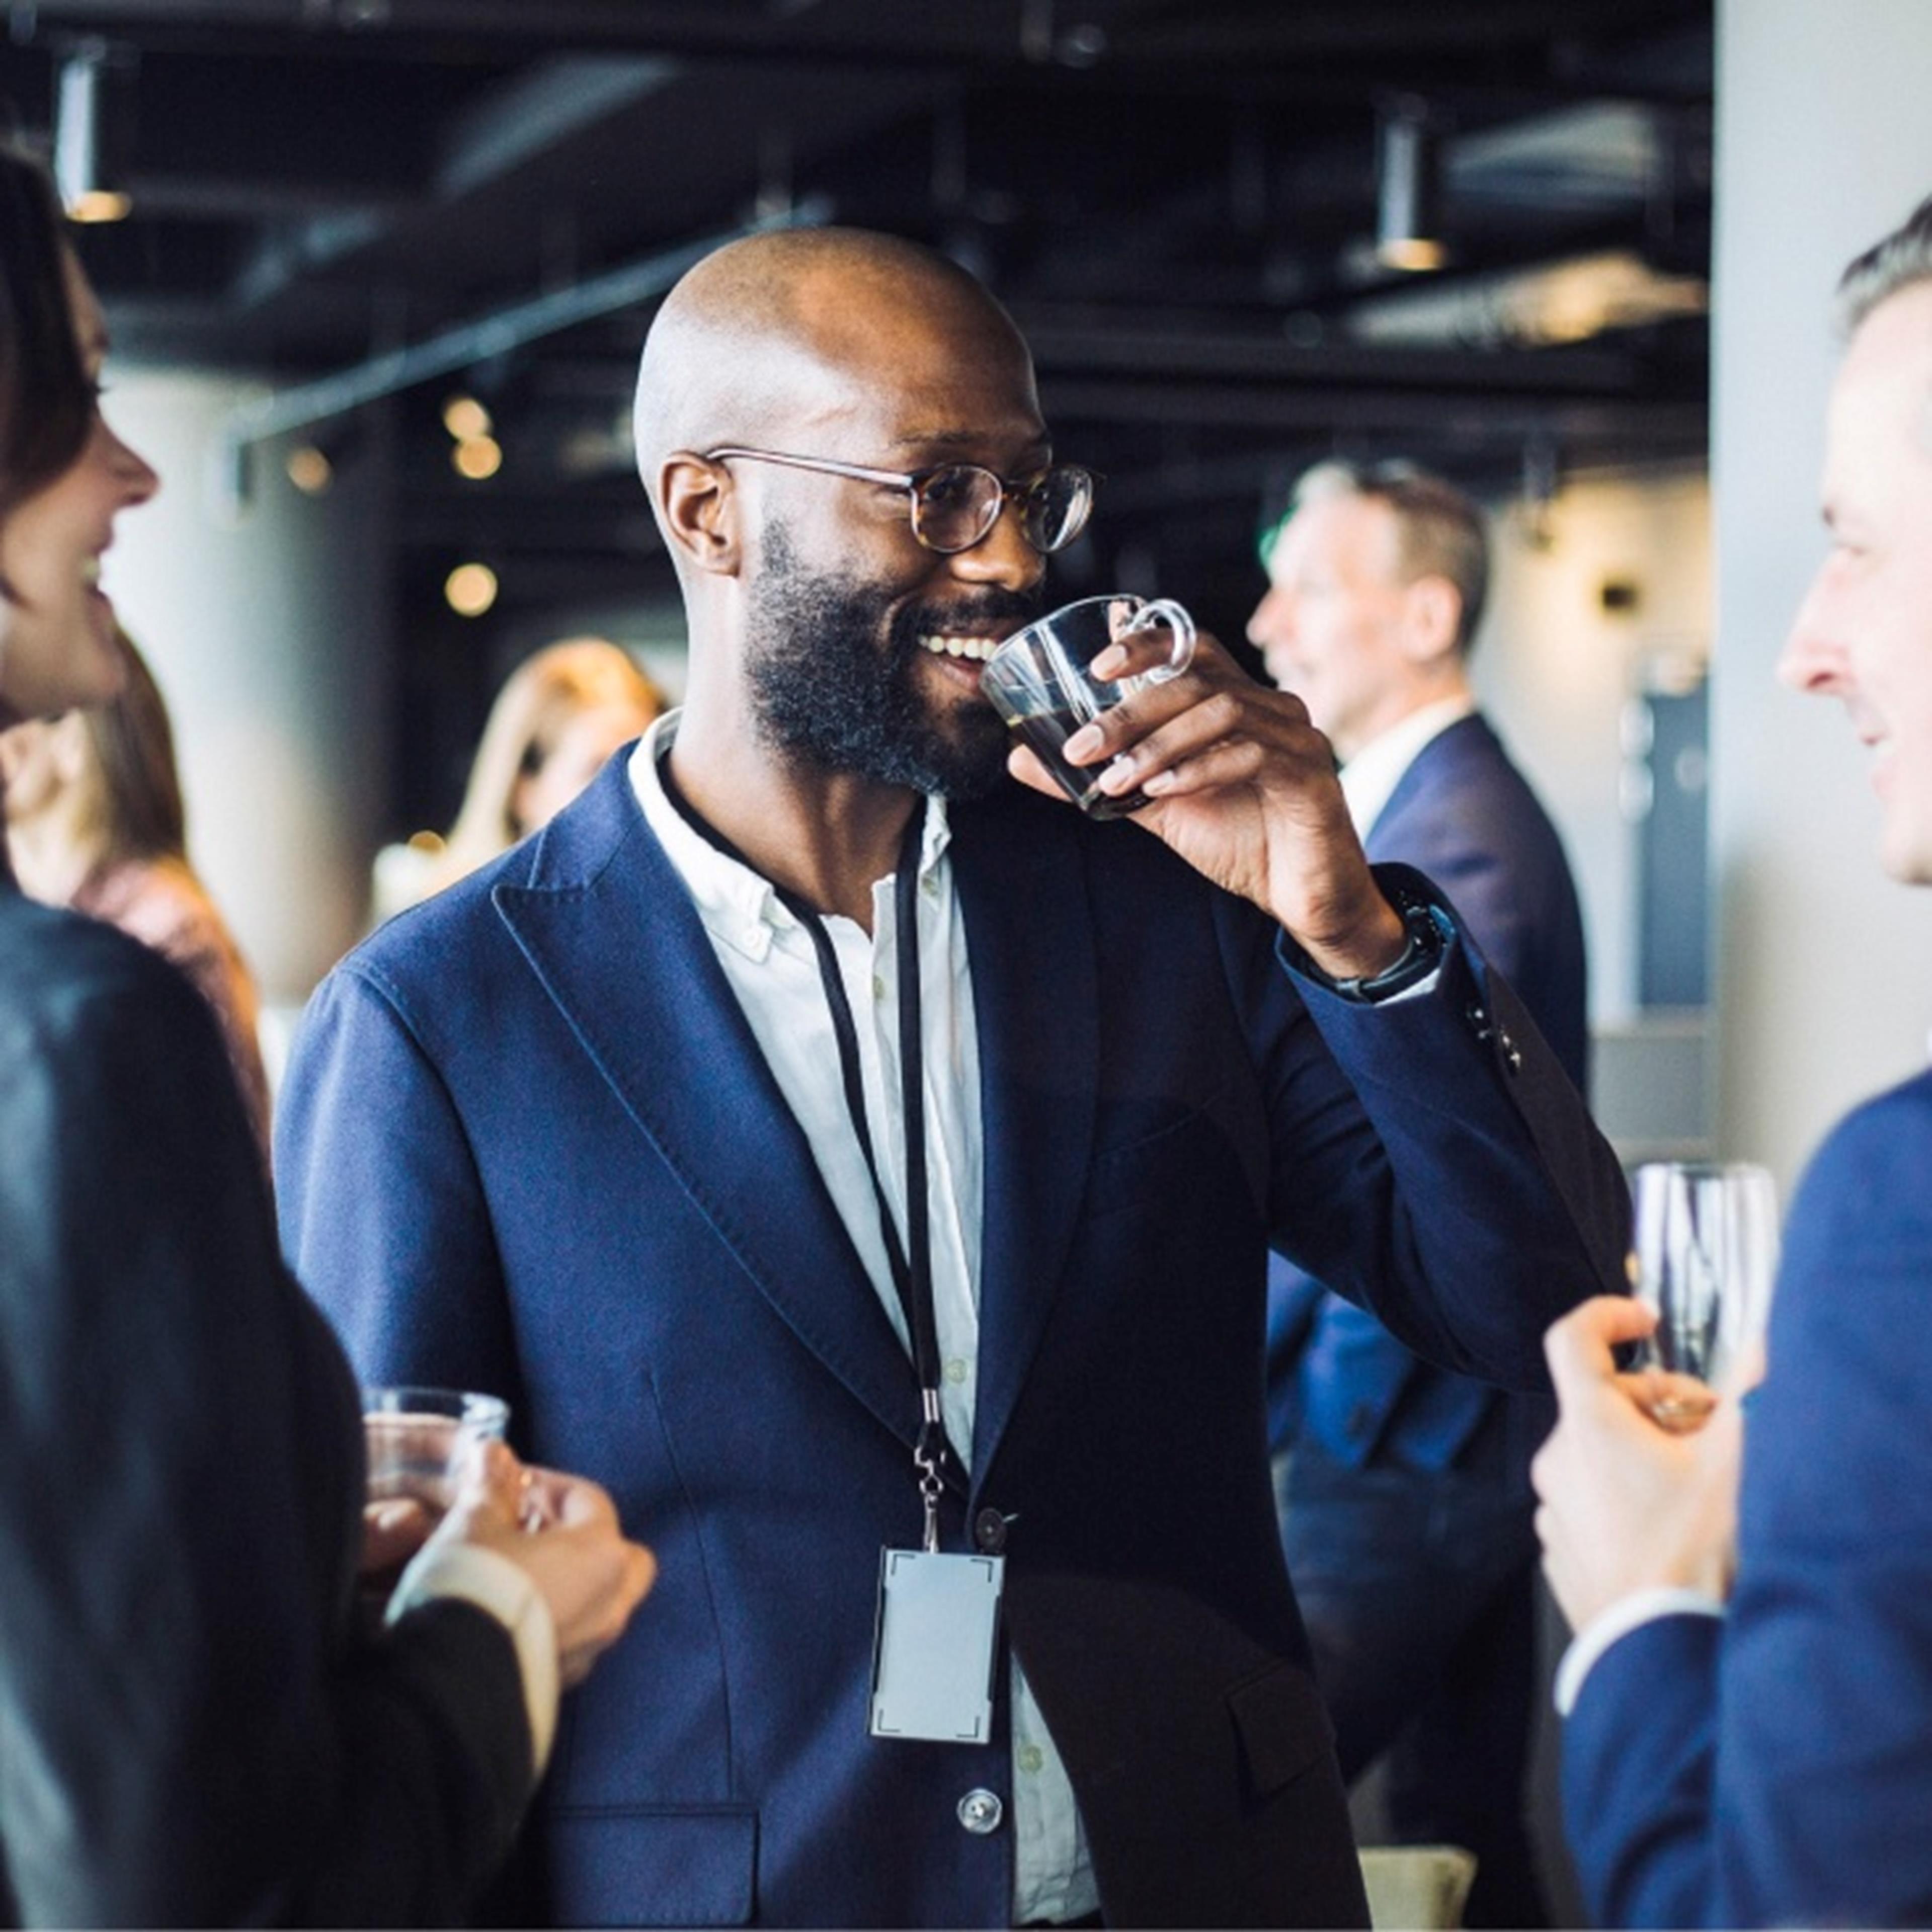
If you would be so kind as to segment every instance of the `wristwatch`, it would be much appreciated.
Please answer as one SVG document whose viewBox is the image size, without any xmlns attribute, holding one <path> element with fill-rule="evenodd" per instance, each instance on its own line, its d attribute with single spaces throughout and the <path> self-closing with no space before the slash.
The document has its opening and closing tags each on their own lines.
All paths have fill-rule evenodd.
<svg viewBox="0 0 1932 1932">
<path fill-rule="evenodd" d="M 1312 976 L 1340 997 L 1366 1004 L 1382 1002 L 1420 983 L 1439 966 L 1453 928 L 1447 916 L 1430 902 L 1399 892 L 1390 895 L 1390 902 L 1402 920 L 1407 938 L 1403 950 L 1390 965 L 1374 974 L 1337 980 L 1314 968 Z"/>
</svg>

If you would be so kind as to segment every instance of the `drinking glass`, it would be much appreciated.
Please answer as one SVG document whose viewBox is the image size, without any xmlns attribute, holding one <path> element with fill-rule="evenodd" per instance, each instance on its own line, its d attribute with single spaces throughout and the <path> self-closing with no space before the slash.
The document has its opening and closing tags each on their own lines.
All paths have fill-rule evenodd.
<svg viewBox="0 0 1932 1932">
<path fill-rule="evenodd" d="M 362 1392 L 368 1472 L 367 1498 L 370 1502 L 406 1498 L 418 1501 L 438 1515 L 448 1510 L 466 1462 L 476 1454 L 482 1442 L 503 1438 L 508 1418 L 508 1406 L 499 1397 L 476 1392 L 417 1386 L 365 1388 Z"/>
<path fill-rule="evenodd" d="M 1170 598 L 1147 602 L 1126 592 L 1083 599 L 1041 617 L 1002 642 L 982 669 L 980 690 L 1021 740 L 1033 750 L 1064 792 L 1090 817 L 1105 819 L 1130 813 L 1150 802 L 1143 792 L 1117 797 L 1099 789 L 1102 766 L 1076 766 L 1064 758 L 1060 748 L 1068 738 L 1133 692 L 1180 675 L 1191 661 L 1197 634 L 1186 610 Z M 1098 678 L 1090 670 L 1091 662 L 1115 643 L 1149 630 L 1166 630 L 1172 638 L 1167 660 L 1144 672 L 1117 680 Z"/>
<path fill-rule="evenodd" d="M 1726 1388 L 1763 1334 L 1778 1258 L 1778 1224 L 1774 1186 L 1768 1170 L 1748 1163 L 1658 1162 L 1639 1166 L 1633 1177 L 1633 1283 L 1636 1297 L 1658 1312 L 1657 1329 L 1640 1347 L 1638 1364 L 1693 1378 L 1714 1390 Z M 1657 1400 L 1652 1412 L 1666 1426 L 1690 1424 L 1708 1412 L 1714 1399 L 1680 1395 Z"/>
</svg>

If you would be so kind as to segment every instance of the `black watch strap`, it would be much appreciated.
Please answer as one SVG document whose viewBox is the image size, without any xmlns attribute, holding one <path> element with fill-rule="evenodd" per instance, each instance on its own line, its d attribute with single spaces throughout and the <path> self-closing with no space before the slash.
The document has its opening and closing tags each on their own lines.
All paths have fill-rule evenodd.
<svg viewBox="0 0 1932 1932">
<path fill-rule="evenodd" d="M 1391 899 L 1404 924 L 1407 939 L 1403 950 L 1390 965 L 1373 975 L 1338 980 L 1317 971 L 1312 975 L 1340 997 L 1370 1005 L 1384 1001 L 1420 983 L 1437 969 L 1442 962 L 1452 928 L 1447 917 L 1429 902 L 1401 895 Z"/>
</svg>

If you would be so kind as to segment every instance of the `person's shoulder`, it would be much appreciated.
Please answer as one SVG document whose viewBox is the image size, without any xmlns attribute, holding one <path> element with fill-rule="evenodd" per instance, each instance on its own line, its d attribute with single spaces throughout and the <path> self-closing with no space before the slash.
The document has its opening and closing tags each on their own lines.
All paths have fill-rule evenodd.
<svg viewBox="0 0 1932 1932">
<path fill-rule="evenodd" d="M 212 1019 L 194 988 L 160 955 L 110 922 L 8 896 L 0 897 L 0 1055 L 16 1078 L 76 1081 L 91 1067 L 106 1080 L 136 1060 L 160 1076 L 187 1064 L 213 1040 Z"/>
<path fill-rule="evenodd" d="M 1888 1175 L 1916 1179 L 1922 1186 L 1932 1154 L 1932 1070 L 1921 1072 L 1856 1106 L 1833 1126 L 1811 1158 L 1802 1186 L 1810 1187 L 1820 1178 L 1857 1180 L 1868 1186 Z M 1928 1208 L 1932 1208 L 1932 1188 L 1926 1188 Z"/>
<path fill-rule="evenodd" d="M 1392 826 L 1411 816 L 1425 826 L 1432 825 L 1445 840 L 1460 836 L 1521 859 L 1533 853 L 1549 860 L 1561 858 L 1561 839 L 1544 801 L 1482 712 L 1478 710 L 1455 722 L 1422 748 L 1391 800 L 1384 817 Z"/>
<path fill-rule="evenodd" d="M 1870 1252 L 1905 1245 L 1932 1257 L 1932 1072 L 1921 1073 L 1856 1106 L 1832 1127 L 1808 1161 L 1795 1193 L 1786 1225 L 1786 1260 L 1802 1266 L 1816 1264 L 1833 1274 L 1847 1252 Z"/>
<path fill-rule="evenodd" d="M 1534 797 L 1534 789 L 1487 716 L 1478 709 L 1454 722 L 1427 742 L 1417 755 L 1416 766 L 1466 784 L 1480 784 Z"/>
</svg>

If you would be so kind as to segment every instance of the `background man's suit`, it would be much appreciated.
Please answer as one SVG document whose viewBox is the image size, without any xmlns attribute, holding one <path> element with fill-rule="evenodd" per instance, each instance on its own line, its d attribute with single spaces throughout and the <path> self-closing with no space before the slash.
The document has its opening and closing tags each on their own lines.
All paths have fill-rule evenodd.
<svg viewBox="0 0 1932 1932">
<path fill-rule="evenodd" d="M 917 1535 L 912 1373 L 679 880 L 640 814 L 622 759 L 531 844 L 376 934 L 326 982 L 302 1034 L 285 1088 L 279 1148 L 286 1246 L 368 1373 L 482 1386 L 511 1399 L 528 1450 L 602 1480 L 662 1565 L 651 1607 L 565 1710 L 544 1820 L 554 1915 L 567 1922 L 1006 1924 L 1012 1903 L 1010 1837 L 962 1829 L 958 1807 L 976 1788 L 1011 1801 L 1003 1693 L 994 1748 L 879 1742 L 866 1736 L 866 1691 L 880 1547 Z M 1361 1923 L 1364 1909 L 1329 1736 L 1280 1556 L 1264 1451 L 1261 1364 L 1264 1243 L 1272 1223 L 1304 1262 L 1372 1297 L 1402 1333 L 1445 1358 L 1534 1386 L 1542 1328 L 1562 1306 L 1617 1282 L 1625 1206 L 1616 1164 L 1512 993 L 1454 944 L 1434 994 L 1373 1010 L 1295 988 L 1270 926 L 1130 825 L 1099 826 L 1016 789 L 952 814 L 951 867 L 969 939 L 981 1058 L 986 1161 L 980 1372 L 970 1496 L 947 1498 L 946 1546 L 1004 1544 L 1007 1630 L 1073 1780 L 1107 1916 L 1114 1924 Z"/>
<path fill-rule="evenodd" d="M 1932 1406 L 1932 1075 L 1923 1075 L 1853 1112 L 1825 1142 L 1792 1203 L 1771 1314 L 1768 1375 L 1748 1412 L 1735 1586 L 1724 1617 L 1686 1613 L 1645 1623 L 1614 1643 L 1588 1671 L 1563 1736 L 1566 1826 L 1597 1924 L 1683 1926 L 1932 1924 L 1932 1467 L 1924 1446 Z"/>
<path fill-rule="evenodd" d="M 1534 1502 L 1528 1464 L 1555 1418 L 1551 1403 L 1431 1366 L 1366 1312 L 1280 1259 L 1270 1270 L 1269 1372 L 1271 1448 L 1290 1457 L 1282 1526 L 1286 1552 L 1348 1779 L 1397 1739 L 1387 1784 L 1391 1825 L 1404 1838 L 1467 1844 L 1480 1860 L 1468 1922 L 1522 1926 L 1544 1922 L 1522 1801 L 1535 1696 Z M 1472 713 L 1431 738 L 1408 766 L 1365 836 L 1370 860 L 1413 863 L 1448 893 L 1490 964 L 1520 994 L 1573 1082 L 1584 1086 L 1587 1049 L 1586 963 L 1577 896 L 1556 830 L 1488 724 Z"/>
</svg>

